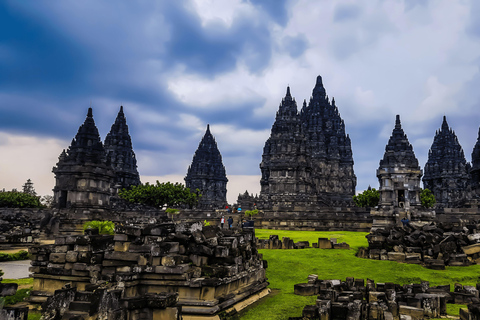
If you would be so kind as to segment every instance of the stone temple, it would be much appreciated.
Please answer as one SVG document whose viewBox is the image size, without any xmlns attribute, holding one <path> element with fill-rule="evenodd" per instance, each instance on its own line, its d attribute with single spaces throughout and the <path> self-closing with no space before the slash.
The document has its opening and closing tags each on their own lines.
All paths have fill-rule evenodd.
<svg viewBox="0 0 480 320">
<path fill-rule="evenodd" d="M 429 151 L 428 160 L 425 166 L 423 180 L 424 188 L 431 190 L 435 197 L 438 206 L 449 207 L 458 207 L 465 200 L 468 181 L 468 177 L 469 165 L 466 161 L 463 150 L 459 143 L 455 132 L 449 127 L 445 116 L 444 115 L 441 129 L 436 132 L 433 143 Z"/>
<path fill-rule="evenodd" d="M 398 207 L 408 209 L 420 206 L 420 179 L 422 175 L 422 171 L 419 166 L 418 161 L 414 153 L 413 148 L 408 139 L 401 126 L 400 116 L 397 115 L 394 129 L 386 147 L 383 159 L 381 160 L 377 171 L 377 175 L 380 185 L 379 190 L 380 196 L 379 207 Z"/>
<path fill-rule="evenodd" d="M 470 179 L 471 188 L 473 189 L 474 193 L 473 197 L 478 198 L 480 195 L 480 127 L 479 129 L 478 138 L 473 150 L 472 155 L 472 166 L 470 172 Z"/>
<path fill-rule="evenodd" d="M 77 134 L 68 149 L 62 151 L 57 164 L 53 169 L 56 181 L 54 189 L 54 206 L 58 208 L 107 208 L 110 204 L 110 198 L 115 192 L 115 186 L 127 187 L 140 182 L 136 166 L 136 162 L 122 107 L 120 111 L 104 146 L 101 141 L 99 133 L 93 118 L 92 108 L 89 108 L 85 121 L 80 127 Z"/>
<path fill-rule="evenodd" d="M 207 130 L 198 147 L 194 155 L 191 166 L 189 166 L 185 180 L 186 187 L 193 192 L 199 188 L 201 196 L 197 207 L 204 209 L 224 208 L 227 204 L 226 197 L 227 188 L 226 187 L 228 180 L 226 176 L 226 171 L 222 161 L 222 157 L 218 149 L 216 141 L 210 131 L 209 125 L 207 125 Z"/>
<path fill-rule="evenodd" d="M 260 167 L 262 173 L 261 184 L 260 200 L 264 208 L 324 207 L 343 205 L 350 205 L 355 192 L 356 180 L 353 169 L 353 160 L 350 137 L 345 134 L 345 127 L 334 101 L 330 103 L 323 86 L 322 79 L 319 75 L 309 105 L 304 101 L 302 111 L 298 112 L 296 103 L 288 87 L 286 95 L 281 103 L 272 128 L 270 137 L 265 144 Z"/>
</svg>

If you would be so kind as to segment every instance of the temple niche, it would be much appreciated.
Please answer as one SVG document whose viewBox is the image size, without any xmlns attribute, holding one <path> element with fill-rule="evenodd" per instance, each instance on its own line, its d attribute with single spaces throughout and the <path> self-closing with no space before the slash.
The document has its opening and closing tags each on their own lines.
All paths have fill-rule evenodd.
<svg viewBox="0 0 480 320">
<path fill-rule="evenodd" d="M 429 151 L 428 160 L 425 166 L 423 180 L 424 188 L 431 190 L 435 197 L 437 206 L 450 208 L 462 206 L 466 198 L 466 193 L 468 182 L 468 174 L 469 166 L 465 158 L 463 150 L 459 143 L 455 132 L 449 127 L 445 116 L 444 115 L 441 129 L 437 131 L 432 145 Z"/>
<path fill-rule="evenodd" d="M 210 131 L 209 125 L 207 125 L 207 130 L 198 147 L 195 153 L 191 164 L 188 169 L 185 179 L 186 187 L 193 191 L 199 188 L 201 196 L 197 207 L 204 209 L 218 209 L 223 208 L 227 205 L 226 196 L 227 191 L 226 187 L 228 180 L 226 176 L 225 168 L 222 162 L 222 157 L 218 149 L 216 141 Z"/>
<path fill-rule="evenodd" d="M 111 167 L 107 163 L 106 154 L 93 118 L 92 108 L 89 108 L 85 121 L 80 127 L 76 135 L 67 151 L 63 150 L 60 156 L 57 165 L 53 169 L 56 181 L 54 189 L 54 205 L 58 208 L 80 208 L 84 207 L 103 208 L 108 207 L 111 194 L 110 187 L 114 179 L 115 174 Z"/>
<path fill-rule="evenodd" d="M 398 207 L 408 210 L 413 207 L 417 207 L 421 205 L 420 198 L 420 179 L 422 175 L 422 171 L 419 166 L 418 161 L 414 153 L 413 148 L 402 128 L 399 115 L 397 115 L 394 129 L 390 138 L 386 146 L 384 156 L 380 163 L 377 173 L 380 186 L 379 190 L 380 196 L 379 206 L 384 207 Z"/>
<path fill-rule="evenodd" d="M 262 174 L 260 198 L 263 208 L 278 208 L 347 206 L 352 204 L 352 198 L 355 193 L 356 179 L 353 168 L 353 158 L 350 138 L 345 132 L 345 126 L 333 99 L 330 103 L 323 86 L 322 79 L 319 75 L 309 104 L 304 101 L 301 112 L 297 112 L 297 105 L 290 93 L 290 88 L 287 88 L 287 93 L 281 104 L 277 113 L 275 122 L 272 127 L 270 138 L 266 141 L 260 166 Z"/>
<path fill-rule="evenodd" d="M 118 190 L 129 187 L 133 185 L 138 185 L 141 183 L 138 171 L 137 170 L 137 164 L 135 154 L 133 150 L 132 143 L 122 105 L 115 121 L 105 139 L 104 145 L 107 158 L 107 163 L 110 164 L 113 169 L 115 174 L 115 178 L 113 187 Z"/>
</svg>

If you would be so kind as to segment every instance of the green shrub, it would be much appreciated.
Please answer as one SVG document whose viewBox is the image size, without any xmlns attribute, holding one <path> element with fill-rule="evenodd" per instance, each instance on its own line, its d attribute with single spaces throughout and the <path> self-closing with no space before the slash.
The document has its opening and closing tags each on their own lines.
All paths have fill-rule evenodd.
<svg viewBox="0 0 480 320">
<path fill-rule="evenodd" d="M 115 226 L 114 222 L 110 221 L 99 221 L 95 220 L 93 221 L 89 221 L 85 223 L 84 222 L 83 228 L 84 232 L 87 229 L 97 229 L 99 230 L 99 234 L 104 235 L 112 235 L 114 234 Z"/>
<path fill-rule="evenodd" d="M 245 216 L 250 218 L 251 219 L 254 215 L 258 214 L 258 210 L 256 209 L 254 210 L 246 210 L 245 212 Z"/>
<path fill-rule="evenodd" d="M 364 191 L 364 192 L 357 195 L 353 196 L 353 202 L 354 200 L 356 206 L 359 207 L 374 207 L 378 205 L 379 199 L 379 192 L 374 188 L 372 188 L 368 187 L 370 188 Z"/>
<path fill-rule="evenodd" d="M 423 189 L 420 194 L 421 205 L 425 208 L 430 208 L 434 206 L 436 202 L 435 196 L 433 194 L 429 189 Z"/>
<path fill-rule="evenodd" d="M 12 296 L 8 296 L 4 297 L 6 306 L 11 305 L 13 305 L 19 302 L 23 302 L 25 298 L 29 297 L 30 296 L 31 288 L 27 288 L 29 289 L 21 289 L 17 290 L 16 294 Z"/>
<path fill-rule="evenodd" d="M 198 189 L 194 192 L 192 192 L 182 184 L 178 183 L 173 184 L 169 182 L 163 184 L 156 180 L 156 184 L 150 184 L 148 183 L 136 186 L 133 186 L 129 189 L 124 189 L 118 193 L 120 197 L 125 200 L 133 203 L 137 203 L 159 208 L 166 206 L 170 207 L 182 205 L 187 205 L 191 207 L 195 206 L 198 202 L 198 198 L 201 196 Z"/>
<path fill-rule="evenodd" d="M 29 259 L 29 255 L 27 251 L 23 250 L 20 251 L 15 253 L 10 254 L 8 253 L 4 253 L 0 252 L 0 262 L 7 261 L 14 261 L 25 260 Z"/>
<path fill-rule="evenodd" d="M 0 207 L 13 208 L 39 208 L 43 207 L 38 197 L 30 194 L 21 192 L 11 191 L 6 192 L 0 191 Z"/>
</svg>

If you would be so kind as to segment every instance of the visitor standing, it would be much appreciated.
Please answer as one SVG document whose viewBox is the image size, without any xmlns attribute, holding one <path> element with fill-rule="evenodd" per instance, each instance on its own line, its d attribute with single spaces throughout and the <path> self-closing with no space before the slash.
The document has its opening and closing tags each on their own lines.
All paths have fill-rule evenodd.
<svg viewBox="0 0 480 320">
<path fill-rule="evenodd" d="M 220 223 L 221 224 L 221 228 L 222 230 L 225 222 L 225 219 L 223 215 L 222 215 Z"/>
<path fill-rule="evenodd" d="M 226 221 L 228 221 L 229 229 L 231 229 L 233 224 L 233 218 L 230 216 L 228 220 Z"/>
</svg>

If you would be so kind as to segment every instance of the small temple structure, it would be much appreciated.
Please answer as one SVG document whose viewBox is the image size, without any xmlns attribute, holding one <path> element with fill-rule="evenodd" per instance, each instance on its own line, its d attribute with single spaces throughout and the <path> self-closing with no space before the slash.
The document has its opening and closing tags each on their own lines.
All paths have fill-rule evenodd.
<svg viewBox="0 0 480 320">
<path fill-rule="evenodd" d="M 135 154 L 133 150 L 132 143 L 122 106 L 121 106 L 115 121 L 105 139 L 104 145 L 108 162 L 114 170 L 115 175 L 115 179 L 113 187 L 120 190 L 131 186 L 140 184 L 140 178 L 137 169 L 137 164 Z"/>
<path fill-rule="evenodd" d="M 108 207 L 111 194 L 110 189 L 115 174 L 111 166 L 107 165 L 106 153 L 93 118 L 92 108 L 89 108 L 85 121 L 80 127 L 76 135 L 68 149 L 63 151 L 59 157 L 59 161 L 53 169 L 56 181 L 54 189 L 54 206 L 58 208 L 63 208 L 92 207 L 103 208 Z"/>
<path fill-rule="evenodd" d="M 435 197 L 437 206 L 446 207 L 451 208 L 461 206 L 462 202 L 465 201 L 469 176 L 468 175 L 469 166 L 465 158 L 463 150 L 454 131 L 449 127 L 445 115 L 440 130 L 436 131 L 433 143 L 429 151 L 428 160 L 425 166 L 423 180 L 424 188 L 431 190 Z"/>
<path fill-rule="evenodd" d="M 186 186 L 193 192 L 199 188 L 201 196 L 197 207 L 204 209 L 224 208 L 227 204 L 226 197 L 227 188 L 226 187 L 228 180 L 226 176 L 226 171 L 222 161 L 222 157 L 216 143 L 215 139 L 210 131 L 209 125 L 207 125 L 207 129 L 195 153 L 191 164 L 188 169 L 185 179 Z"/>
<path fill-rule="evenodd" d="M 379 206 L 388 207 L 398 207 L 408 209 L 415 207 L 420 206 L 420 179 L 422 175 L 422 171 L 420 168 L 412 146 L 409 142 L 407 136 L 402 129 L 399 115 L 397 115 L 394 129 L 386 147 L 384 155 L 377 170 L 377 175 L 380 185 L 379 189 L 380 197 Z"/>
<path fill-rule="evenodd" d="M 352 205 L 352 198 L 355 193 L 356 179 L 353 168 L 353 160 L 350 137 L 345 133 L 345 124 L 341 118 L 334 100 L 330 103 L 323 85 L 322 78 L 318 76 L 309 105 L 304 101 L 301 113 L 298 112 L 295 100 L 290 93 L 290 87 L 281 103 L 271 130 L 271 134 L 264 147 L 260 168 L 262 173 L 260 198 L 263 209 L 287 208 L 347 206 Z"/>
</svg>

